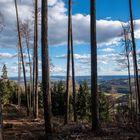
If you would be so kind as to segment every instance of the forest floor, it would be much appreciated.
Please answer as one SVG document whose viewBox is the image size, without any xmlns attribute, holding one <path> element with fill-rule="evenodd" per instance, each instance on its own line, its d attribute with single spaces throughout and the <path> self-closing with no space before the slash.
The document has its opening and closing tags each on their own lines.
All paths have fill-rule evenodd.
<svg viewBox="0 0 140 140">
<path fill-rule="evenodd" d="M 132 126 L 128 126 L 122 127 L 124 126 L 118 127 L 119 126 L 114 123 L 115 124 L 102 124 L 102 130 L 97 134 L 93 134 L 95 133 L 91 132 L 91 126 L 87 123 L 83 124 L 81 123 L 76 124 L 72 122 L 71 121 L 69 125 L 63 125 L 63 121 L 61 117 L 61 119 L 55 118 L 54 117 L 52 122 L 53 128 L 53 140 L 140 140 L 139 134 Z M 21 119 L 8 119 L 4 120 L 4 140 L 45 140 L 45 136 L 44 138 L 45 132 L 44 127 L 44 123 L 43 119 L 36 120 L 23 118 Z"/>
</svg>

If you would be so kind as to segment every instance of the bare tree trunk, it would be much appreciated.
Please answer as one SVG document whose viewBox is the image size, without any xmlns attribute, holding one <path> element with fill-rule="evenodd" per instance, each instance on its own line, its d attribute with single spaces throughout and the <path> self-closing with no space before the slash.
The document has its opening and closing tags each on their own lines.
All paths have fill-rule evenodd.
<svg viewBox="0 0 140 140">
<path fill-rule="evenodd" d="M 131 29 L 132 44 L 134 44 L 132 46 L 133 50 L 133 54 L 134 68 L 135 73 L 136 87 L 137 91 L 138 103 L 139 113 L 137 114 L 140 114 L 140 96 L 139 81 L 138 72 L 137 59 L 136 46 L 135 41 L 134 30 L 133 19 L 132 4 L 132 0 L 129 0 L 129 5 L 130 15 Z"/>
<path fill-rule="evenodd" d="M 133 102 L 132 102 L 132 86 L 131 86 L 130 61 L 129 61 L 129 56 L 127 55 L 127 63 L 128 63 L 128 81 L 129 81 L 130 103 L 132 105 L 130 107 L 131 108 L 131 113 L 132 113 Z M 133 117 L 131 116 L 131 117 Z M 132 114 L 131 114 L 132 115 Z"/>
<path fill-rule="evenodd" d="M 26 43 L 28 56 L 29 61 L 30 73 L 30 80 L 29 87 L 30 85 L 29 98 L 29 106 L 31 109 L 32 104 L 31 106 L 32 102 L 32 96 L 31 98 L 32 94 L 32 65 L 30 53 L 29 43 L 29 39 L 27 35 L 26 37 L 25 40 L 26 38 Z"/>
<path fill-rule="evenodd" d="M 32 94 L 33 98 L 33 116 L 35 113 L 35 70 L 36 72 L 35 67 L 36 69 L 35 62 L 35 49 L 33 49 L 33 79 L 32 86 L 33 90 L 32 88 L 33 92 Z"/>
<path fill-rule="evenodd" d="M 21 73 L 21 58 L 20 51 L 19 42 L 18 44 L 18 107 L 20 107 L 21 103 L 21 98 L 20 87 Z"/>
<path fill-rule="evenodd" d="M 127 61 L 128 78 L 129 88 L 130 96 L 130 101 L 131 115 L 131 120 L 133 116 L 132 115 L 132 105 L 133 107 L 132 100 L 132 91 L 131 80 L 130 67 L 129 53 L 130 42 L 129 44 L 128 40 L 129 42 L 128 37 L 128 35 L 129 31 L 123 26 L 122 25 L 123 31 L 125 42 L 125 53 Z"/>
<path fill-rule="evenodd" d="M 72 4 L 71 0 L 69 0 L 68 7 L 68 43 L 67 58 L 67 72 L 66 87 L 66 98 L 65 102 L 66 100 L 65 109 L 65 115 L 64 124 L 67 124 L 68 122 L 68 118 L 69 114 L 68 116 L 69 112 L 69 87 L 70 73 L 70 59 L 71 45 L 71 30 L 72 32 L 71 27 L 71 4 Z"/>
<path fill-rule="evenodd" d="M 26 75 L 25 67 L 24 63 L 24 59 L 22 45 L 21 37 L 20 28 L 19 22 L 18 11 L 17 4 L 17 0 L 15 0 L 15 7 L 16 11 L 17 25 L 18 34 L 19 44 L 21 56 L 22 64 L 23 72 L 24 80 L 25 90 L 27 102 L 27 115 L 29 115 L 29 108 L 28 95 L 27 88 Z"/>
<path fill-rule="evenodd" d="M 34 30 L 35 28 L 34 35 L 34 45 L 35 57 L 34 55 L 35 59 L 35 112 L 34 117 L 37 118 L 38 118 L 38 0 L 35 0 L 35 23 L 34 27 L 35 25 Z"/>
<path fill-rule="evenodd" d="M 129 87 L 130 97 L 130 101 L 131 115 L 131 121 L 133 118 L 133 113 L 132 109 L 133 105 L 132 98 L 132 92 L 131 79 L 130 69 L 130 65 L 129 54 L 127 54 L 127 61 L 128 67 L 127 65 L 128 71 L 128 75 Z"/>
<path fill-rule="evenodd" d="M 51 117 L 51 99 L 50 84 L 50 80 L 49 63 L 49 55 L 48 38 L 48 0 L 42 0 L 42 25 L 41 23 L 42 30 L 41 32 L 42 36 L 41 40 L 42 44 L 42 82 L 43 96 L 44 112 L 45 126 L 46 138 L 47 140 L 51 139 L 52 134 Z"/>
<path fill-rule="evenodd" d="M 91 92 L 92 108 L 92 129 L 94 132 L 98 131 L 99 125 L 98 107 L 98 100 L 97 83 L 97 50 L 96 33 L 96 0 L 90 0 L 90 12 L 91 12 L 90 14 L 91 18 L 90 22 L 91 30 L 90 28 L 91 34 Z"/>
<path fill-rule="evenodd" d="M 76 108 L 76 90 L 75 77 L 75 72 L 74 59 L 74 53 L 73 42 L 73 38 L 72 25 L 72 18 L 71 20 L 71 52 L 72 66 L 72 76 L 73 90 L 73 104 L 74 116 L 74 120 L 76 123 L 77 119 Z"/>
</svg>

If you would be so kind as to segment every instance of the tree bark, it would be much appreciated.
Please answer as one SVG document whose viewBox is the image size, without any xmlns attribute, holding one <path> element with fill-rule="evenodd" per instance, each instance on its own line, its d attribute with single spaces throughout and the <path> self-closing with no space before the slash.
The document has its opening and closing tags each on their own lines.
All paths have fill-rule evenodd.
<svg viewBox="0 0 140 140">
<path fill-rule="evenodd" d="M 135 39 L 134 31 L 133 18 L 132 4 L 132 0 L 129 0 L 129 4 L 130 16 L 131 28 L 131 32 L 132 42 L 133 54 L 134 68 L 135 76 L 136 86 L 137 92 L 138 102 L 138 106 L 139 110 L 138 114 L 140 114 L 140 95 L 139 80 L 138 73 L 137 58 L 136 48 Z"/>
<path fill-rule="evenodd" d="M 42 0 L 42 22 L 41 26 L 42 30 L 41 32 L 42 36 L 41 40 L 42 44 L 42 82 L 43 96 L 44 112 L 45 125 L 46 139 L 51 139 L 52 134 L 51 117 L 51 100 L 50 85 L 50 81 L 49 64 L 49 56 L 48 39 L 48 0 Z"/>
<path fill-rule="evenodd" d="M 34 55 L 35 59 L 34 57 L 35 63 L 35 112 L 34 117 L 37 118 L 38 118 L 38 0 L 35 0 L 35 23 L 34 27 L 35 25 L 34 30 L 35 30 L 34 33 L 34 45 L 35 57 Z"/>
<path fill-rule="evenodd" d="M 21 103 L 21 98 L 20 87 L 21 73 L 21 57 L 20 52 L 19 41 L 18 43 L 18 107 L 20 107 Z"/>
<path fill-rule="evenodd" d="M 91 107 L 92 115 L 92 129 L 94 132 L 98 131 L 99 126 L 99 122 L 98 107 L 98 101 L 97 84 L 97 50 L 96 33 L 96 0 L 90 0 L 90 26 L 91 30 L 90 28 L 91 36 L 91 92 L 92 108 Z"/>
<path fill-rule="evenodd" d="M 129 55 L 127 55 L 127 59 L 128 67 L 128 75 L 129 87 L 130 97 L 130 101 L 131 107 L 130 105 L 131 111 L 131 116 L 132 114 L 132 109 L 133 105 L 132 98 L 132 91 L 131 80 L 130 67 Z M 132 119 L 132 116 L 131 117 Z"/>
<path fill-rule="evenodd" d="M 71 18 L 71 52 L 72 66 L 72 76 L 73 90 L 73 103 L 74 117 L 74 121 L 77 122 L 77 118 L 76 109 L 76 90 L 75 77 L 75 71 L 74 58 L 74 53 L 73 42 L 73 38 L 72 25 L 72 16 Z"/>
<path fill-rule="evenodd" d="M 66 81 L 66 98 L 65 102 L 66 100 L 65 107 L 65 117 L 64 124 L 68 124 L 69 109 L 69 88 L 70 74 L 70 59 L 71 45 L 71 30 L 72 32 L 71 27 L 71 4 L 72 4 L 71 0 L 69 0 L 68 5 L 68 43 L 67 58 L 67 74 L 66 78 L 67 76 Z"/>
</svg>

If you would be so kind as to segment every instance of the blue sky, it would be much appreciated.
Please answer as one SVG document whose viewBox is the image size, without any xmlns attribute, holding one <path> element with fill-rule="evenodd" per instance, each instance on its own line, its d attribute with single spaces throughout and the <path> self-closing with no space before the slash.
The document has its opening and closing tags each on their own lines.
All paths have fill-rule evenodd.
<svg viewBox="0 0 140 140">
<path fill-rule="evenodd" d="M 128 0 L 97 0 L 97 31 L 98 53 L 98 75 L 127 75 L 127 69 L 123 69 L 116 63 L 117 59 L 124 59 L 118 54 L 122 53 L 123 49 L 120 43 L 121 35 L 122 31 L 120 21 L 126 24 L 129 20 L 129 13 Z M 67 41 L 67 0 L 49 0 L 49 37 L 50 57 L 54 66 L 51 73 L 53 75 L 66 75 L 66 71 Z M 90 14 L 90 0 L 73 0 L 73 32 L 74 42 L 75 64 L 75 71 L 76 75 L 90 75 L 90 38 L 89 34 L 90 20 L 89 14 Z M 0 10 L 4 16 L 5 26 L 3 30 L 0 34 L 0 70 L 5 62 L 8 68 L 9 76 L 17 76 L 17 41 L 16 22 L 14 4 L 14 0 L 0 0 Z M 135 23 L 136 30 L 135 30 L 137 49 L 139 53 L 140 25 L 140 1 L 136 0 L 133 0 L 133 8 Z M 28 0 L 24 0 L 19 3 L 20 11 L 19 15 L 22 22 L 25 22 L 25 20 L 32 20 L 32 3 Z M 40 58 L 39 62 L 40 66 L 39 71 L 41 75 L 41 58 L 40 39 L 39 41 L 39 54 Z M 31 50 L 33 45 L 33 35 L 32 33 L 30 44 Z M 25 44 L 23 38 L 23 45 L 25 48 L 25 54 L 27 53 Z M 27 64 L 26 69 L 29 73 L 29 68 Z M 30 24 L 30 28 L 33 30 L 32 24 Z M 133 72 L 133 68 L 131 68 L 131 72 Z"/>
<path fill-rule="evenodd" d="M 128 21 L 129 19 L 129 12 L 128 14 L 129 9 L 128 0 L 98 0 L 96 1 L 97 9 L 97 19 L 103 19 L 107 17 L 111 17 L 114 20 L 119 20 Z M 74 14 L 77 13 L 89 14 L 90 13 L 89 9 L 90 5 L 90 0 L 86 0 L 86 3 L 85 0 L 74 0 L 73 3 L 73 12 Z M 136 19 L 140 18 L 140 11 L 139 4 L 140 6 L 140 1 L 136 0 L 131 0 L 133 1 L 133 5 L 134 15 Z"/>
</svg>

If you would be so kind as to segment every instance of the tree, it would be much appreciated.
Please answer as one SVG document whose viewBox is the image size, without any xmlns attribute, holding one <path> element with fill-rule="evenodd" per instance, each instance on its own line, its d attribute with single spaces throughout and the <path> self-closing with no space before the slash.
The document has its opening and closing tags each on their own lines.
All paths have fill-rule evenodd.
<svg viewBox="0 0 140 140">
<path fill-rule="evenodd" d="M 27 114 L 28 116 L 30 111 L 29 108 L 28 95 L 27 88 L 26 73 L 24 61 L 24 57 L 23 53 L 22 42 L 20 28 L 19 17 L 18 13 L 17 0 L 15 0 L 15 4 L 16 16 L 17 24 L 18 38 L 19 44 L 20 52 L 22 63 L 23 72 L 24 80 L 25 91 L 26 95 L 27 103 Z"/>
<path fill-rule="evenodd" d="M 86 81 L 84 81 L 82 85 L 80 85 L 79 91 L 77 95 L 76 109 L 77 113 L 77 114 L 80 118 L 82 121 L 87 115 L 88 117 L 89 112 L 90 108 L 89 110 L 90 104 L 90 102 L 88 97 L 89 95 L 89 90 L 88 85 Z"/>
<path fill-rule="evenodd" d="M 74 53 L 73 42 L 73 38 L 72 25 L 72 14 L 71 17 L 71 53 L 72 67 L 72 77 L 73 91 L 73 104 L 74 118 L 75 123 L 77 121 L 76 108 L 76 90 L 75 77 L 75 71 L 74 58 Z"/>
<path fill-rule="evenodd" d="M 3 128 L 2 130 L 3 125 L 2 114 L 2 102 L 0 97 L 0 139 L 3 140 Z M 2 13 L 0 11 L 0 33 L 2 31 L 4 23 L 3 25 L 3 21 L 4 22 Z"/>
<path fill-rule="evenodd" d="M 21 100 L 20 87 L 21 73 L 21 57 L 20 52 L 19 41 L 17 45 L 18 51 L 18 91 L 17 89 L 18 95 L 18 106 L 20 107 L 21 104 Z"/>
<path fill-rule="evenodd" d="M 91 40 L 91 92 L 92 108 L 91 110 L 92 114 L 92 130 L 96 132 L 97 131 L 99 127 L 99 123 L 98 108 L 98 101 L 97 84 L 97 51 L 96 34 L 96 0 L 90 0 L 90 24 Z"/>
<path fill-rule="evenodd" d="M 24 20 L 26 21 L 20 24 L 21 34 L 23 38 L 24 36 L 25 40 L 25 41 L 27 49 L 28 59 L 28 63 L 26 64 L 29 64 L 30 72 L 30 84 L 29 82 L 30 87 L 29 94 L 30 92 L 29 97 L 29 105 L 31 109 L 32 98 L 31 100 L 32 96 L 32 61 L 30 49 L 30 45 L 31 31 L 32 31 L 30 27 L 30 21 L 28 20 Z M 20 60 L 20 56 L 19 54 L 19 58 Z M 19 72 L 20 70 L 20 69 L 19 67 Z M 20 67 L 20 63 L 19 66 Z"/>
<path fill-rule="evenodd" d="M 125 27 L 123 26 L 124 41 L 125 45 L 124 48 L 125 46 L 125 54 L 127 62 L 128 75 L 128 79 L 129 83 L 128 81 L 129 85 L 130 99 L 130 105 L 131 103 L 130 109 L 131 107 L 131 114 L 132 112 L 132 105 L 133 107 L 132 102 L 132 91 L 131 80 L 130 65 L 130 59 L 129 54 L 130 56 L 130 51 L 133 49 L 131 48 L 132 44 L 131 46 L 132 42 L 129 38 L 130 28 L 129 27 Z"/>
<path fill-rule="evenodd" d="M 41 37 L 42 47 L 42 86 L 43 96 L 44 112 L 45 125 L 46 139 L 51 139 L 52 132 L 51 119 L 51 100 L 50 87 L 50 83 L 49 66 L 49 59 L 48 36 L 48 0 L 42 0 L 42 14 L 41 33 L 42 39 Z"/>
<path fill-rule="evenodd" d="M 128 85 L 129 89 L 130 105 L 131 110 L 132 108 L 132 87 L 131 78 L 130 65 L 131 65 L 130 61 L 131 63 L 130 59 L 130 55 L 132 51 L 132 42 L 131 35 L 130 24 L 125 25 L 125 24 L 122 23 L 122 31 L 123 39 L 121 41 L 123 47 L 123 51 L 120 55 L 120 56 L 116 61 L 120 66 L 121 70 L 127 69 L 128 75 Z"/>
<path fill-rule="evenodd" d="M 70 74 L 70 59 L 71 45 L 71 36 L 72 38 L 71 31 L 72 31 L 71 26 L 72 25 L 71 22 L 71 3 L 72 5 L 71 0 L 69 0 L 68 5 L 68 42 L 67 57 L 67 71 L 66 86 L 66 98 L 65 102 L 66 100 L 65 107 L 66 107 L 65 112 L 65 118 L 64 123 L 67 124 L 68 122 L 68 118 L 69 114 L 68 116 L 69 112 L 69 88 Z"/>
<path fill-rule="evenodd" d="M 99 93 L 99 117 L 100 121 L 105 121 L 106 122 L 109 118 L 109 102 L 107 97 L 104 93 L 100 92 L 102 93 Z"/>
<path fill-rule="evenodd" d="M 34 65 L 32 65 L 36 68 L 34 68 L 35 76 L 34 74 L 35 78 L 34 82 L 33 84 L 35 93 L 34 96 L 35 96 L 34 103 L 34 109 L 35 107 L 34 113 L 34 117 L 37 118 L 38 118 L 38 0 L 35 0 L 35 13 L 34 28 L 34 56 L 33 61 L 34 59 Z"/>
<path fill-rule="evenodd" d="M 58 115 L 61 116 L 59 115 L 63 116 L 64 114 L 64 110 L 65 110 L 64 106 L 65 96 L 65 85 L 63 81 L 59 81 L 55 83 L 54 84 L 52 87 L 51 91 L 52 105 L 52 111 L 53 115 L 58 116 Z"/>
<path fill-rule="evenodd" d="M 138 73 L 137 58 L 136 48 L 135 39 L 134 31 L 133 18 L 132 4 L 132 0 L 129 0 L 129 5 L 130 19 L 131 30 L 132 44 L 133 56 L 134 70 L 135 79 L 136 83 L 136 87 L 138 100 L 139 116 L 140 114 L 140 93 L 139 80 Z"/>
<path fill-rule="evenodd" d="M 8 74 L 7 69 L 7 67 L 4 63 L 2 70 L 2 76 L 1 76 L 3 80 L 7 80 L 8 78 L 7 72 Z"/>
</svg>

